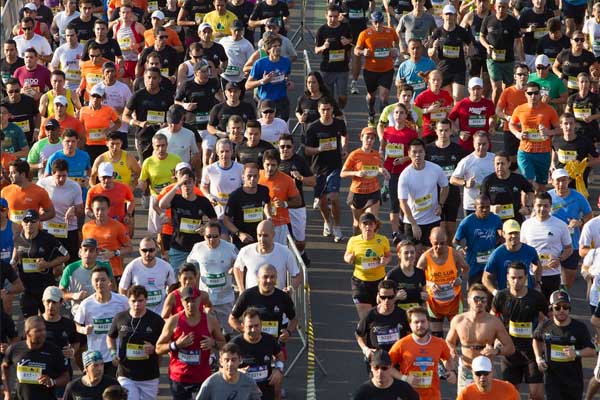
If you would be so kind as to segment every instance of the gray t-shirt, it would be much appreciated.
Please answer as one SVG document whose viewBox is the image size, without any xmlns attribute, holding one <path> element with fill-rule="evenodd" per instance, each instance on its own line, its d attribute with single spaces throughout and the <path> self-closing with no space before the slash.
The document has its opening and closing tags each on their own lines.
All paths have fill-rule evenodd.
<svg viewBox="0 0 600 400">
<path fill-rule="evenodd" d="M 262 397 L 262 393 L 253 379 L 244 373 L 240 373 L 238 381 L 234 384 L 226 382 L 223 378 L 221 372 L 216 372 L 204 381 L 196 398 L 196 400 L 217 400 L 230 399 L 234 398 L 236 400 L 260 400 Z"/>
<path fill-rule="evenodd" d="M 436 23 L 434 18 L 430 13 L 425 13 L 418 18 L 411 12 L 402 17 L 399 23 L 399 28 L 405 43 L 408 43 L 409 39 L 416 38 L 425 41 L 436 28 Z"/>
</svg>

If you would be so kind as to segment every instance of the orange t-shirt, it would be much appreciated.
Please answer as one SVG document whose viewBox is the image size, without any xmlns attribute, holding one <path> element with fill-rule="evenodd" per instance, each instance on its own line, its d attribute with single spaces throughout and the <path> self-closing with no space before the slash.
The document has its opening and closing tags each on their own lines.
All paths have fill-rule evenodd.
<svg viewBox="0 0 600 400">
<path fill-rule="evenodd" d="M 132 6 L 138 8 L 142 10 L 146 10 L 148 7 L 148 1 L 146 0 L 132 0 L 131 3 Z M 108 9 L 113 10 L 122 6 L 123 2 L 122 0 L 110 0 L 108 3 Z"/>
<path fill-rule="evenodd" d="M 168 221 L 162 224 L 161 234 L 166 235 L 173 235 L 173 227 L 171 221 L 172 220 L 171 207 L 165 210 Z M 160 192 L 157 197 L 157 201 L 160 201 L 166 194 L 176 183 L 172 183 L 165 187 Z M 194 188 L 195 195 L 199 196 L 204 197 L 204 195 L 200 189 L 196 185 Z M 175 193 L 177 194 L 181 194 L 181 188 Z"/>
<path fill-rule="evenodd" d="M 265 172 L 261 169 L 258 183 L 269 188 L 269 194 L 271 199 L 278 199 L 286 202 L 289 199 L 300 195 L 300 194 L 295 184 L 294 179 L 282 172 L 278 171 L 273 178 L 267 179 Z M 290 218 L 288 208 L 276 208 L 276 212 L 272 219 L 274 226 L 286 225 L 290 223 Z"/>
<path fill-rule="evenodd" d="M 523 104 L 515 108 L 510 121 L 515 124 L 521 124 L 522 132 L 527 132 L 529 137 L 520 141 L 519 150 L 531 153 L 546 153 L 551 152 L 552 141 L 550 137 L 543 140 L 539 137 L 539 125 L 542 124 L 549 130 L 552 126 L 558 127 L 559 123 L 559 118 L 557 113 L 553 107 L 544 103 L 540 103 L 537 107 L 532 108 L 527 104 Z"/>
<path fill-rule="evenodd" d="M 129 245 L 130 241 L 127 227 L 120 222 L 112 219 L 109 219 L 107 223 L 101 226 L 97 225 L 95 221 L 90 221 L 84 224 L 82 230 L 82 239 L 93 238 L 98 242 L 98 249 L 100 250 L 105 249 L 111 251 L 115 251 L 125 245 Z M 109 261 L 113 270 L 115 276 L 121 276 L 123 272 L 123 262 L 121 257 L 111 257 Z"/>
<path fill-rule="evenodd" d="M 375 149 L 368 153 L 359 148 L 350 153 L 345 162 L 342 171 L 364 171 L 368 174 L 364 177 L 357 177 L 353 176 L 350 188 L 350 192 L 358 194 L 369 194 L 375 192 L 380 189 L 380 184 L 378 179 L 379 169 L 382 165 L 382 160 L 380 155 Z"/>
<path fill-rule="evenodd" d="M 109 217 L 110 217 L 123 223 L 126 212 L 126 207 L 125 202 L 134 202 L 134 196 L 129 186 L 119 182 L 114 182 L 113 188 L 109 190 L 104 189 L 101 184 L 97 184 L 88 190 L 85 204 L 86 208 L 90 208 L 93 199 L 99 195 L 106 196 L 110 200 Z"/>
<path fill-rule="evenodd" d="M 168 37 L 166 44 L 173 47 L 182 46 L 182 43 L 177 33 L 173 30 L 169 28 L 165 28 Z M 149 29 L 144 32 L 145 47 L 149 47 L 154 46 L 155 40 L 155 35 L 153 29 Z"/>
<path fill-rule="evenodd" d="M 84 61 L 80 61 L 81 78 L 82 77 L 79 88 L 81 92 L 85 89 L 84 99 L 89 102 L 89 93 L 94 86 L 99 83 L 103 81 L 102 66 L 105 62 L 111 61 L 101 56 L 101 61 L 98 65 L 94 64 L 93 60 Z"/>
<path fill-rule="evenodd" d="M 91 106 L 85 106 L 81 108 L 79 118 L 84 127 L 86 142 L 87 145 L 106 145 L 106 135 L 104 134 L 104 130 L 110 127 L 111 123 L 116 123 L 120 117 L 113 108 L 107 105 L 103 105 L 99 110 L 92 109 Z"/>
<path fill-rule="evenodd" d="M 516 107 L 527 102 L 525 92 L 525 90 L 521 90 L 517 89 L 515 85 L 513 85 L 503 90 L 498 101 L 497 106 L 507 115 L 511 115 Z M 512 135 L 509 130 L 508 124 L 505 120 L 503 127 L 504 131 Z"/>
<path fill-rule="evenodd" d="M 519 393 L 511 383 L 498 379 L 493 379 L 491 390 L 488 392 L 481 392 L 477 387 L 475 383 L 473 383 L 464 388 L 457 396 L 457 400 L 516 400 L 520 399 Z"/>
<path fill-rule="evenodd" d="M 454 249 L 448 246 L 448 255 L 445 263 L 440 265 L 434 262 L 431 256 L 431 250 L 428 250 L 425 254 L 427 264 L 424 271 L 427 282 L 435 283 L 440 289 L 435 293 L 431 287 L 426 288 L 429 296 L 428 303 L 431 310 L 439 316 L 453 316 L 458 313 L 461 297 L 461 286 L 454 286 L 453 283 L 458 276 L 458 270 L 454 258 Z"/>
<path fill-rule="evenodd" d="M 37 211 L 40 209 L 49 209 L 53 207 L 52 202 L 48 194 L 43 188 L 32 183 L 31 182 L 27 188 L 22 188 L 15 184 L 11 184 L 3 188 L 0 192 L 0 196 L 6 199 L 8 203 L 9 213 L 9 217 L 11 221 L 19 225 L 23 218 L 24 211 L 28 209 L 33 209 Z"/>
<path fill-rule="evenodd" d="M 450 350 L 445 340 L 431 335 L 430 342 L 425 345 L 418 344 L 414 339 L 410 333 L 396 342 L 389 351 L 389 354 L 393 365 L 399 365 L 399 369 L 402 374 L 411 377 L 411 385 L 418 393 L 421 400 L 441 400 L 440 383 L 438 371 L 438 364 L 440 360 L 448 360 L 450 357 Z"/>
<path fill-rule="evenodd" d="M 79 135 L 80 139 L 83 139 L 85 136 L 85 131 L 83 126 L 81 122 L 77 118 L 69 116 L 66 116 L 62 121 L 58 121 L 60 126 L 59 130 L 60 130 L 61 135 L 64 130 L 68 128 L 75 130 Z M 55 115 L 52 115 L 47 118 L 43 118 L 42 121 L 39 136 L 39 140 L 47 136 L 47 133 L 45 128 L 45 124 L 48 119 L 56 119 Z"/>
<path fill-rule="evenodd" d="M 366 48 L 370 50 L 369 55 L 365 57 L 365 62 L 364 69 L 373 72 L 385 72 L 393 70 L 393 59 L 390 54 L 391 50 L 395 48 L 394 43 L 399 43 L 399 39 L 394 29 L 385 26 L 382 31 L 378 33 L 372 26 L 362 31 L 359 35 L 356 46 L 362 48 Z"/>
</svg>

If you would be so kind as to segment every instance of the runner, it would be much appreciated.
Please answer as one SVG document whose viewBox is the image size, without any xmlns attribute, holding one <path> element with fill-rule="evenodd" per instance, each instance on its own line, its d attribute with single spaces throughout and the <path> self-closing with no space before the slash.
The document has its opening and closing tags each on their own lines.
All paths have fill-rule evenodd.
<svg viewBox="0 0 600 400">
<path fill-rule="evenodd" d="M 483 356 L 478 356 L 473 361 L 473 370 L 474 382 L 465 387 L 458 393 L 457 400 L 472 400 L 479 399 L 483 397 L 490 398 L 502 398 L 508 400 L 518 400 L 520 397 L 514 386 L 503 380 L 493 378 L 493 368 L 491 360 L 487 357 Z M 532 393 L 530 393 L 531 398 L 535 398 Z"/>
<path fill-rule="evenodd" d="M 104 375 L 104 364 L 102 358 L 102 354 L 96 350 L 89 350 L 84 353 L 82 357 L 84 375 L 69 382 L 65 389 L 63 400 L 74 400 L 80 397 L 89 397 L 100 398 L 106 389 L 116 384 L 119 388 L 116 378 Z"/>
<path fill-rule="evenodd" d="M 396 246 L 399 261 L 399 265 L 388 272 L 385 279 L 396 282 L 396 306 L 406 311 L 410 308 L 416 306 L 423 306 L 428 298 L 426 287 L 425 273 L 421 269 L 415 268 L 416 261 L 416 254 L 415 245 L 407 239 L 399 242 Z"/>
<path fill-rule="evenodd" d="M 446 119 L 448 114 L 452 107 L 454 100 L 449 91 L 442 89 L 443 81 L 442 72 L 436 69 L 429 72 L 427 76 L 428 80 L 428 88 L 415 97 L 414 104 L 423 110 L 423 131 L 422 138 L 429 144 L 437 138 L 436 133 L 436 126 L 438 121 L 442 121 Z"/>
<path fill-rule="evenodd" d="M 370 367 L 372 378 L 361 385 L 356 392 L 353 398 L 355 400 L 364 400 L 394 398 L 392 397 L 410 400 L 415 400 L 419 399 L 419 394 L 407 383 L 394 378 L 393 366 L 389 354 L 383 350 L 378 350 L 373 355 L 370 362 Z"/>
</svg>

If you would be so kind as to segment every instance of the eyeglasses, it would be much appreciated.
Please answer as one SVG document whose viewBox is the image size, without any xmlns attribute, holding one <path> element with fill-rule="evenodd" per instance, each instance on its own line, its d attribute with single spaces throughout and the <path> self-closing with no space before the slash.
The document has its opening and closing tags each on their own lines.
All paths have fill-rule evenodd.
<svg viewBox="0 0 600 400">
<path fill-rule="evenodd" d="M 491 373 L 487 371 L 477 371 L 472 373 L 475 373 L 473 374 L 479 377 L 483 376 L 487 376 Z"/>
<path fill-rule="evenodd" d="M 472 299 L 475 303 L 480 302 L 484 303 L 487 302 L 487 297 L 483 296 L 473 296 Z"/>
<path fill-rule="evenodd" d="M 570 311 L 571 308 L 570 305 L 555 305 L 551 308 L 553 308 L 553 310 L 558 311 L 563 310 Z"/>
<path fill-rule="evenodd" d="M 23 27 L 21 28 L 25 31 L 29 31 L 33 29 L 33 27 L 31 26 L 26 26 L 28 27 Z"/>
<path fill-rule="evenodd" d="M 144 253 L 151 253 L 155 251 L 157 249 L 155 248 L 141 248 L 140 251 Z"/>
<path fill-rule="evenodd" d="M 538 91 L 535 91 L 531 92 L 527 92 L 525 93 L 529 96 L 532 96 L 539 95 L 540 92 Z"/>
<path fill-rule="evenodd" d="M 572 40 L 576 42 L 584 42 L 585 40 L 586 39 L 582 38 L 578 37 L 580 38 L 573 38 Z"/>
<path fill-rule="evenodd" d="M 537 64 L 536 69 L 541 70 L 547 69 L 550 66 L 538 65 Z"/>
<path fill-rule="evenodd" d="M 524 77 L 529 75 L 526 73 L 516 73 L 515 75 L 520 77 Z"/>
<path fill-rule="evenodd" d="M 192 55 L 191 57 L 194 59 L 200 59 L 203 57 L 201 56 Z"/>
<path fill-rule="evenodd" d="M 379 295 L 379 298 L 383 300 L 391 300 L 395 299 L 395 295 L 390 295 L 386 296 L 382 295 Z"/>
<path fill-rule="evenodd" d="M 268 109 L 266 110 L 262 110 L 262 113 L 267 114 L 275 113 L 274 112 L 274 110 Z"/>
<path fill-rule="evenodd" d="M 279 148 L 284 149 L 290 149 L 294 147 L 291 145 L 280 145 Z"/>
<path fill-rule="evenodd" d="M 32 219 L 29 218 L 21 220 L 25 223 L 36 223 L 39 221 L 36 219 Z"/>
<path fill-rule="evenodd" d="M 217 234 L 209 234 L 205 235 L 205 238 L 208 239 L 214 239 L 219 238 L 219 235 Z"/>
<path fill-rule="evenodd" d="M 91 94 L 90 97 L 101 98 L 103 97 L 97 94 Z"/>
</svg>

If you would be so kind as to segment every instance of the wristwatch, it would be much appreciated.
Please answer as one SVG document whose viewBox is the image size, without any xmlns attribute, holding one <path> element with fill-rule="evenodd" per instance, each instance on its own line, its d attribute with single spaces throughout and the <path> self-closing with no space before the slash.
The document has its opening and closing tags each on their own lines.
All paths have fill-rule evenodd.
<svg viewBox="0 0 600 400">
<path fill-rule="evenodd" d="M 114 253 L 115 257 L 119 257 L 121 254 L 121 253 L 120 249 L 118 249 L 114 251 Z"/>
</svg>

